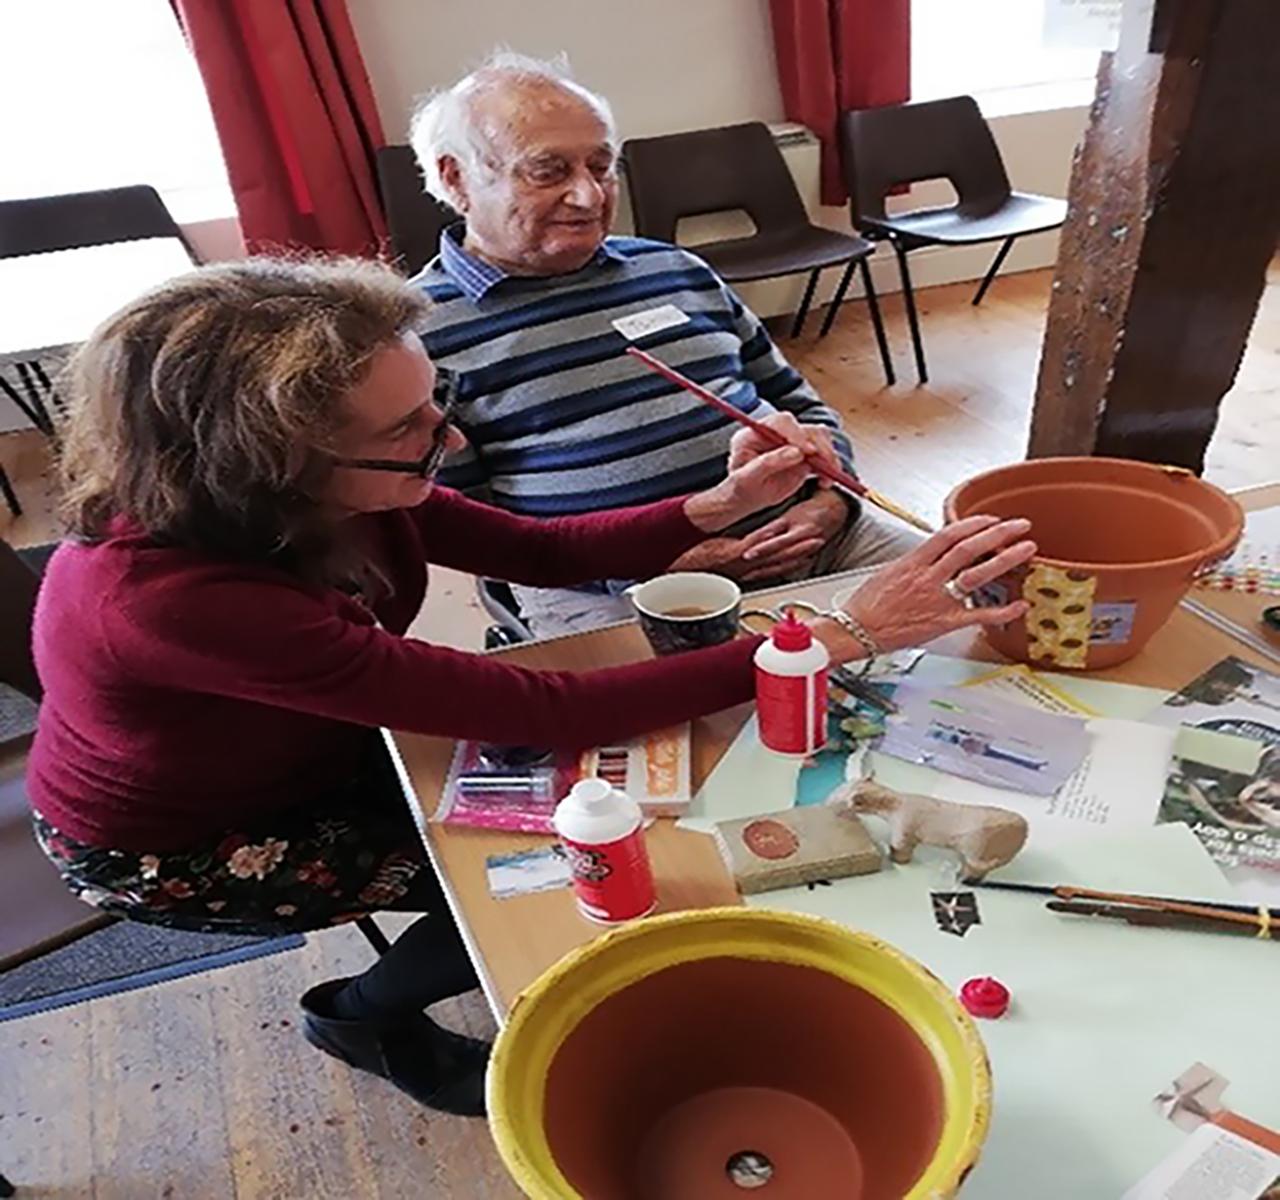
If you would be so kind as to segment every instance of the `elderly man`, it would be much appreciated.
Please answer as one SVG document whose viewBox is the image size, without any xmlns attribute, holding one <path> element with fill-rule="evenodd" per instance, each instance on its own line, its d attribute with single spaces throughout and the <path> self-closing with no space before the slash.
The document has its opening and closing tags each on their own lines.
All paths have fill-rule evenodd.
<svg viewBox="0 0 1280 1200">
<path fill-rule="evenodd" d="M 650 329 L 638 343 L 751 415 L 777 425 L 834 461 L 851 466 L 851 447 L 839 420 L 781 355 L 760 322 L 706 263 L 684 249 L 648 240 L 608 236 L 617 200 L 617 141 L 609 105 L 550 64 L 499 53 L 484 66 L 426 101 L 415 115 L 411 137 L 430 192 L 462 213 L 466 223 L 445 231 L 438 256 L 416 280 L 436 303 L 424 339 L 434 360 L 459 374 L 460 425 L 470 444 L 452 463 L 446 481 L 517 513 L 553 516 L 644 503 L 710 486 L 724 476 L 735 423 L 624 355 L 628 341 L 612 322 L 645 314 Z M 915 544 L 912 532 L 861 510 L 856 501 L 811 483 L 782 508 L 684 555 L 671 568 L 712 570 L 753 586 L 886 561 Z M 621 593 L 631 581 L 605 580 L 577 590 L 516 589 L 524 617 L 539 636 L 575 631 L 632 615 Z"/>
</svg>

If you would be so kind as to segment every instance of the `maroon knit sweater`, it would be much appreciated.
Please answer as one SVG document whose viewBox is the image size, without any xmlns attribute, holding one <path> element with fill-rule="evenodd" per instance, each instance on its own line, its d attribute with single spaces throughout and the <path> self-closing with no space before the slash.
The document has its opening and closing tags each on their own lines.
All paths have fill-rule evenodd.
<svg viewBox="0 0 1280 1200">
<path fill-rule="evenodd" d="M 100 544 L 65 543 L 51 559 L 39 596 L 34 633 L 36 661 L 45 691 L 27 777 L 33 808 L 61 832 L 90 845 L 131 850 L 175 850 L 320 795 L 352 770 L 374 726 L 507 744 L 595 746 L 741 702 L 752 695 L 752 656 L 759 639 L 743 639 L 704 651 L 584 673 L 529 670 L 402 636 L 424 600 L 427 561 L 535 586 L 564 586 L 588 579 L 652 576 L 705 536 L 688 521 L 679 498 L 640 508 L 552 520 L 519 518 L 438 487 L 420 508 L 367 517 L 392 594 L 370 608 L 336 589 L 307 585 L 278 569 L 221 559 L 190 549 L 162 547 L 124 526 Z"/>
</svg>

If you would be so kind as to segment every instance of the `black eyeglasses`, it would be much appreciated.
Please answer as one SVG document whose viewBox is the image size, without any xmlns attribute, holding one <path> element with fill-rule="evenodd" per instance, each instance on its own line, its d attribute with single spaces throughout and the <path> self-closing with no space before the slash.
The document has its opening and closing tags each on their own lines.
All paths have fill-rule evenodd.
<svg viewBox="0 0 1280 1200">
<path fill-rule="evenodd" d="M 437 368 L 436 382 L 433 390 L 432 401 L 441 413 L 441 418 L 432 433 L 432 439 L 426 454 L 417 461 L 389 459 L 336 457 L 333 461 L 338 466 L 357 469 L 402 472 L 430 480 L 438 471 L 446 452 L 447 435 L 453 424 L 458 397 L 458 383 L 456 375 L 442 368 Z"/>
</svg>

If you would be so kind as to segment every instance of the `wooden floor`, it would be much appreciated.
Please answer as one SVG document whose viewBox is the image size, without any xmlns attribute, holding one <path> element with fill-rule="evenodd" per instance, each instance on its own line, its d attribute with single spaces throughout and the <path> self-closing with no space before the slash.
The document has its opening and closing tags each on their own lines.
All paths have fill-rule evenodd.
<svg viewBox="0 0 1280 1200">
<path fill-rule="evenodd" d="M 0 1026 L 0 1166 L 30 1197 L 204 1200 L 262 1200 L 517 1196 L 502 1175 L 483 1123 L 426 1113 L 377 1080 L 357 1076 L 306 1047 L 296 1026 L 296 997 L 315 981 L 360 970 L 372 954 L 353 929 L 313 935 L 302 950 Z M 915 388 L 900 301 L 891 295 L 884 302 L 902 383 L 885 389 L 861 305 L 850 305 L 827 340 L 812 334 L 782 345 L 795 364 L 846 417 L 866 480 L 908 506 L 936 517 L 947 490 L 975 471 L 1023 457 L 1050 276 L 1047 271 L 1001 278 L 978 310 L 969 307 L 969 284 L 922 293 L 922 317 L 934 381 Z M 1237 385 L 1225 403 L 1206 474 L 1224 486 L 1244 486 L 1280 475 L 1280 273 L 1274 273 Z M 0 436 L 0 456 L 29 506 L 29 515 L 0 531 L 20 546 L 56 536 L 44 475 L 46 447 L 36 433 Z M 475 648 L 485 621 L 468 579 L 437 572 L 421 625 L 434 640 Z M 492 1027 L 475 995 L 441 1008 L 440 1016 L 475 1034 Z"/>
</svg>

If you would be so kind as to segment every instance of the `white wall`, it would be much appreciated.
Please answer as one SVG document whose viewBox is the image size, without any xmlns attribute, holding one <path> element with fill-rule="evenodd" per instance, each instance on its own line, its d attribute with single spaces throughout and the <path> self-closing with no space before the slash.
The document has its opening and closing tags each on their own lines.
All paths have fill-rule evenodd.
<svg viewBox="0 0 1280 1200">
<path fill-rule="evenodd" d="M 499 45 L 544 58 L 566 51 L 576 76 L 585 85 L 610 97 L 623 138 L 750 120 L 781 121 L 783 109 L 774 66 L 767 0 L 350 0 L 348 5 L 388 139 L 403 142 L 415 96 L 454 80 Z"/>
<path fill-rule="evenodd" d="M 772 122 L 783 120 L 766 0 L 349 0 L 349 7 L 388 139 L 403 141 L 416 97 L 453 81 L 499 45 L 545 58 L 565 51 L 580 82 L 610 97 L 623 138 L 757 119 Z M 1087 107 L 992 117 L 992 126 L 1015 189 L 1065 197 L 1073 151 L 1087 121 Z M 923 286 L 982 277 L 995 247 L 961 250 L 927 249 L 912 256 L 914 283 Z M 799 148 L 786 156 L 817 221 L 833 228 L 849 229 L 846 209 L 817 207 L 816 150 Z M 765 316 L 791 311 L 799 302 L 802 278 L 743 286 L 744 298 Z M 1057 255 L 1056 233 L 1021 240 L 1005 262 L 1005 273 L 1052 265 Z M 878 289 L 898 290 L 897 267 L 886 247 L 872 261 Z M 918 185 L 904 201 L 909 206 L 947 203 L 951 194 L 946 184 Z M 827 272 L 818 299 L 829 297 L 839 272 Z M 625 189 L 617 226 L 630 229 Z M 740 232 L 726 227 L 719 237 Z"/>
</svg>

